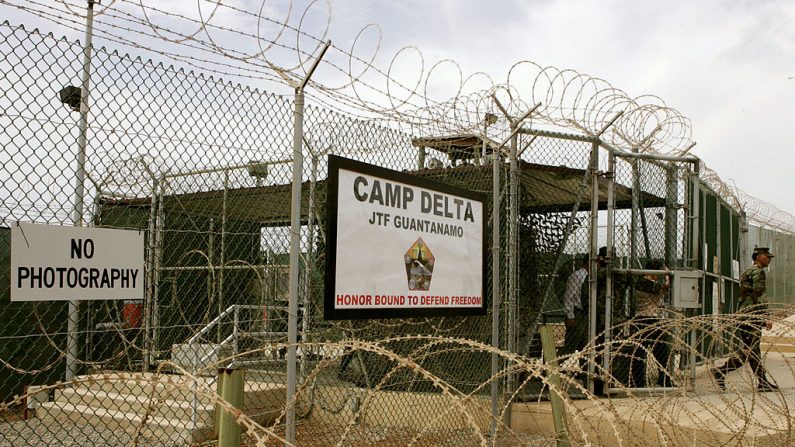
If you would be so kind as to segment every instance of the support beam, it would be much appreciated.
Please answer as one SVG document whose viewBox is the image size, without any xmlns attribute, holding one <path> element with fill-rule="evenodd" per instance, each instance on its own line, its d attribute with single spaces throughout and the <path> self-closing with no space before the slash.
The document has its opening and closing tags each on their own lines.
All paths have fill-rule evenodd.
<svg viewBox="0 0 795 447">
<path fill-rule="evenodd" d="M 613 291 L 612 268 L 612 260 L 614 256 L 614 241 L 615 199 L 614 189 L 615 177 L 615 154 L 609 153 L 608 158 L 607 181 L 607 220 L 606 243 L 608 259 L 608 270 L 605 279 L 605 327 L 608 328 L 612 327 L 612 306 L 614 299 Z M 611 345 L 612 331 L 605 331 L 605 344 L 606 348 L 603 357 L 603 367 L 607 372 L 611 363 L 611 352 L 609 348 Z"/>
<path fill-rule="evenodd" d="M 540 105 L 540 102 L 526 112 L 518 120 L 511 120 L 511 131 L 508 137 L 493 151 L 492 194 L 492 346 L 500 349 L 500 323 L 499 314 L 501 305 L 500 262 L 501 253 L 500 246 L 500 195 L 501 191 L 500 180 L 501 149 L 508 141 L 512 141 L 512 153 L 515 158 L 515 138 L 522 122 L 528 118 Z M 498 407 L 500 401 L 499 382 L 495 380 L 491 384 L 491 402 L 492 420 L 490 431 L 493 440 L 496 435 L 497 429 Z M 492 353 L 491 364 L 492 375 L 496 376 L 500 370 L 500 359 L 496 353 Z M 501 110 L 505 110 L 494 95 L 492 97 Z"/>
<path fill-rule="evenodd" d="M 598 243 L 598 199 L 599 201 L 598 193 L 599 189 L 598 180 L 599 175 L 598 171 L 599 149 L 599 143 L 592 143 L 590 162 L 588 172 L 591 177 L 591 187 L 592 189 L 590 219 L 590 252 L 589 285 L 589 338 L 592 342 L 592 347 L 588 353 L 589 360 L 588 365 L 588 389 L 592 394 L 594 391 L 594 384 L 593 380 L 595 371 L 596 354 L 594 341 L 598 332 L 597 324 L 598 274 L 599 267 L 597 263 Z M 611 273 L 608 270 L 607 277 Z"/>
<path fill-rule="evenodd" d="M 218 370 L 218 393 L 223 400 L 237 409 L 243 409 L 244 391 L 244 384 L 243 371 L 239 370 L 223 368 Z M 217 447 L 236 447 L 240 446 L 241 440 L 241 426 L 236 422 L 234 413 L 222 409 L 220 405 L 216 405 L 215 413 L 216 419 Z"/>
<path fill-rule="evenodd" d="M 679 206 L 678 199 L 678 191 L 679 185 L 678 178 L 679 166 L 672 162 L 666 172 L 666 205 L 664 218 L 665 220 L 664 232 L 665 236 L 665 249 L 664 258 L 667 266 L 672 269 L 676 268 L 678 264 L 678 258 L 676 249 L 677 245 L 678 215 Z"/>
<path fill-rule="evenodd" d="M 566 414 L 565 405 L 562 398 L 563 389 L 558 371 L 557 357 L 553 335 L 551 327 L 547 325 L 542 325 L 540 329 L 540 336 L 544 361 L 547 366 L 549 373 L 548 379 L 549 385 L 549 398 L 551 403 L 553 415 L 553 422 L 556 434 L 556 443 L 557 447 L 569 447 L 570 445 L 566 420 Z"/>
<path fill-rule="evenodd" d="M 327 41 L 302 82 L 298 85 L 294 85 L 295 89 L 293 136 L 293 164 L 291 196 L 291 233 L 289 272 L 288 334 L 287 373 L 286 418 L 285 437 L 286 445 L 295 445 L 296 425 L 295 414 L 295 397 L 297 381 L 296 377 L 298 309 L 299 281 L 301 242 L 300 234 L 301 224 L 301 198 L 303 159 L 304 88 L 330 46 L 332 41 Z"/>
<path fill-rule="evenodd" d="M 83 226 L 85 166 L 87 143 L 88 121 L 90 98 L 90 85 L 94 8 L 95 0 L 88 0 L 87 5 L 85 40 L 83 50 L 83 60 L 79 126 L 78 147 L 76 158 L 73 220 L 74 226 L 79 227 Z M 70 300 L 68 306 L 66 367 L 65 380 L 71 380 L 77 375 L 79 316 L 79 304 L 77 300 Z"/>
</svg>

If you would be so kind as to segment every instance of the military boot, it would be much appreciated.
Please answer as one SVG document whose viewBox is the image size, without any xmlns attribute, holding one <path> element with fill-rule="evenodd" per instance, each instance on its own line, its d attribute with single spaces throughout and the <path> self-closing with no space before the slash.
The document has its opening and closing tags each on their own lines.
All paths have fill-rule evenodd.
<svg viewBox="0 0 795 447">
<path fill-rule="evenodd" d="M 712 376 L 717 385 L 721 391 L 725 391 L 726 389 L 725 380 L 725 376 L 722 371 L 721 372 L 718 368 L 714 368 L 710 370 Z"/>
<path fill-rule="evenodd" d="M 779 390 L 778 386 L 770 382 L 765 378 L 763 377 L 764 378 L 760 378 L 758 383 L 757 390 L 760 392 L 770 392 Z"/>
</svg>

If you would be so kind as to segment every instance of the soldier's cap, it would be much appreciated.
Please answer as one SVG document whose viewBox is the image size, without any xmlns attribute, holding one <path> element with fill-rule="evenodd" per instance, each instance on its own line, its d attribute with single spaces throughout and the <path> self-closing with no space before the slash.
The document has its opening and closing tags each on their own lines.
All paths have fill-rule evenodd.
<svg viewBox="0 0 795 447">
<path fill-rule="evenodd" d="M 603 257 L 601 258 L 607 257 L 607 247 L 605 246 L 598 248 L 598 257 Z"/>
<path fill-rule="evenodd" d="M 774 257 L 774 255 L 770 252 L 768 247 L 756 247 L 753 252 L 752 255 L 752 260 L 756 259 L 757 255 L 761 254 L 765 255 L 770 258 Z"/>
</svg>

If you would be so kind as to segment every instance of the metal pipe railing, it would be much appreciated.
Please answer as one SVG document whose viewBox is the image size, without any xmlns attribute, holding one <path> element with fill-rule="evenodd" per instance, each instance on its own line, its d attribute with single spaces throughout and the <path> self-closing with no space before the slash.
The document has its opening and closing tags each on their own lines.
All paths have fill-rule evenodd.
<svg viewBox="0 0 795 447">
<path fill-rule="evenodd" d="M 204 335 L 211 330 L 214 326 L 218 324 L 222 318 L 228 315 L 232 312 L 237 305 L 231 305 L 215 318 L 211 321 L 203 328 L 196 334 L 187 341 L 187 344 L 193 344 L 197 342 L 199 338 Z"/>
</svg>

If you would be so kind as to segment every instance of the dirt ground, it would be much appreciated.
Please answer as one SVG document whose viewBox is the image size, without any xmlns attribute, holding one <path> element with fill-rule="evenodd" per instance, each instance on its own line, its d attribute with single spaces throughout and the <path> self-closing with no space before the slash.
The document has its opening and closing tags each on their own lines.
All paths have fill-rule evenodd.
<svg viewBox="0 0 795 447">
<path fill-rule="evenodd" d="M 371 447 L 403 446 L 410 445 L 417 446 L 440 447 L 477 446 L 481 444 L 479 436 L 471 432 L 448 430 L 444 431 L 440 430 L 429 431 L 421 434 L 409 428 L 388 428 L 353 426 L 345 436 L 344 427 L 332 426 L 324 424 L 300 424 L 297 429 L 296 442 L 298 446 L 324 446 L 333 445 L 343 440 L 342 445 L 354 447 L 366 446 Z M 522 434 L 511 435 L 503 434 L 495 444 L 501 446 L 527 446 L 550 447 L 555 446 L 555 441 L 544 437 Z M 256 440 L 252 437 L 245 437 L 241 446 L 250 447 L 256 446 Z M 277 439 L 271 439 L 266 442 L 267 447 L 280 447 L 284 444 Z M 277 434 L 283 436 L 282 431 Z"/>
</svg>

